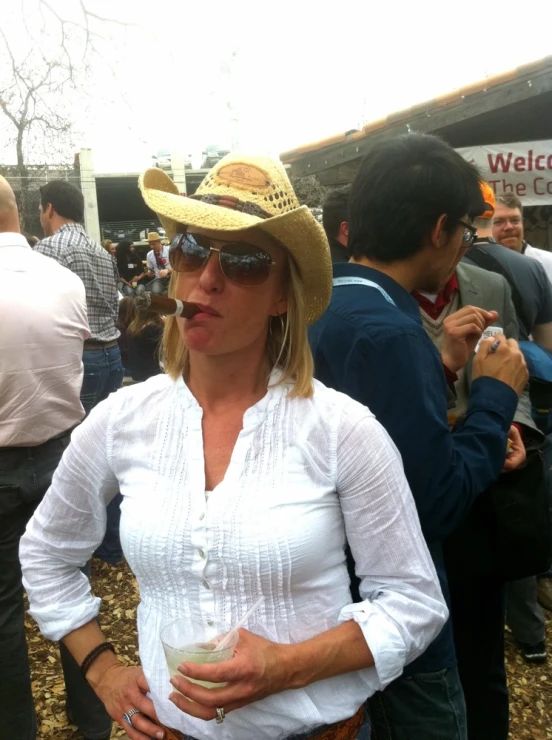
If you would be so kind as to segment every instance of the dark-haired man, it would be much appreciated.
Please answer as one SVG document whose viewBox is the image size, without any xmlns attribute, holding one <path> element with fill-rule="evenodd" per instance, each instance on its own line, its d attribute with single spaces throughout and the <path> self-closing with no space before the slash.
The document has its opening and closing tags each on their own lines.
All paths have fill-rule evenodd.
<svg viewBox="0 0 552 740">
<path fill-rule="evenodd" d="M 352 189 L 349 213 L 349 248 L 352 254 L 351 263 L 334 265 L 334 293 L 327 313 L 310 331 L 317 378 L 370 407 L 398 447 L 445 596 L 448 592 L 441 543 L 460 523 L 476 497 L 497 479 L 505 463 L 507 440 L 519 397 L 527 381 L 526 365 L 516 343 L 501 336 L 491 351 L 492 340 L 484 340 L 474 361 L 472 389 L 464 422 L 451 435 L 447 421 L 447 376 L 451 385 L 485 330 L 496 318 L 496 313 L 473 308 L 454 332 L 445 334 L 441 357 L 424 331 L 413 290 L 436 292 L 476 237 L 470 219 L 482 211 L 479 173 L 444 142 L 432 136 L 412 134 L 381 142 L 364 158 Z M 467 737 L 464 700 L 456 666 L 450 621 L 423 656 L 406 668 L 404 675 L 371 699 L 370 707 L 376 740 L 410 740 L 417 737 L 427 740 L 463 740 Z"/>
<path fill-rule="evenodd" d="M 351 185 L 346 185 L 330 191 L 325 200 L 323 207 L 322 223 L 328 239 L 333 263 L 340 262 L 347 262 L 350 257 L 350 253 L 348 249 L 348 222 L 349 218 L 348 214 L 351 189 Z"/>
<path fill-rule="evenodd" d="M 84 199 L 81 191 L 66 181 L 56 180 L 48 183 L 40 189 L 40 221 L 46 237 L 35 247 L 36 251 L 54 259 L 80 277 L 85 287 L 90 339 L 85 341 L 83 355 L 84 374 L 81 392 L 81 401 L 87 415 L 101 401 L 121 386 L 123 375 L 122 361 L 117 339 L 120 333 L 114 324 L 118 314 L 118 294 L 117 287 L 119 280 L 115 259 L 107 251 L 88 237 L 82 225 L 84 214 Z M 118 494 L 108 506 L 106 536 L 96 555 L 105 561 L 114 564 L 122 559 L 122 551 L 119 537 L 120 499 Z M 67 651 L 62 645 L 61 650 L 62 661 L 72 661 Z"/>
<path fill-rule="evenodd" d="M 117 342 L 119 332 L 115 325 L 118 313 L 118 276 L 114 260 L 108 252 L 88 237 L 82 225 L 84 214 L 84 199 L 81 191 L 66 181 L 58 180 L 48 183 L 40 189 L 40 221 L 46 237 L 35 247 L 36 251 L 52 258 L 78 275 L 84 283 L 91 337 L 85 344 L 83 353 L 84 377 L 81 395 L 81 400 L 87 414 L 98 403 L 121 386 L 123 374 L 120 352 Z"/>
</svg>

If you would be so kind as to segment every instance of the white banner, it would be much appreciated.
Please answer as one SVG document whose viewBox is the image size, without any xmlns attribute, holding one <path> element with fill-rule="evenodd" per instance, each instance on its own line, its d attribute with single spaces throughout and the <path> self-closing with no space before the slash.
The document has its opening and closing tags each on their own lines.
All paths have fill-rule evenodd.
<svg viewBox="0 0 552 740">
<path fill-rule="evenodd" d="M 524 206 L 538 206 L 552 203 L 552 140 L 545 140 L 520 143 L 471 147 L 456 149 L 461 155 L 478 166 L 484 177 L 498 194 L 513 192 L 520 198 Z"/>
</svg>

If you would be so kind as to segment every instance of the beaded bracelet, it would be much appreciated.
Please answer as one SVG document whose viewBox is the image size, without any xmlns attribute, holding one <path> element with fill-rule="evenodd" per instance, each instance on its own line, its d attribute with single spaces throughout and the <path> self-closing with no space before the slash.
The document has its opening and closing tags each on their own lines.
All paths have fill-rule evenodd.
<svg viewBox="0 0 552 740">
<path fill-rule="evenodd" d="M 115 648 L 111 642 L 103 642 L 95 647 L 84 659 L 80 667 L 80 671 L 82 676 L 86 679 L 86 675 L 93 662 L 104 652 L 108 650 L 112 651 L 115 655 Z"/>
</svg>

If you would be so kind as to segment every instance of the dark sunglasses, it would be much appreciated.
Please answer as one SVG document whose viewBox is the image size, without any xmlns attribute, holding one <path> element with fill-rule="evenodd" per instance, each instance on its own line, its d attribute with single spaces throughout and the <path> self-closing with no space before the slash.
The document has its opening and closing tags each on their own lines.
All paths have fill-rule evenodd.
<svg viewBox="0 0 552 740">
<path fill-rule="evenodd" d="M 239 242 L 226 242 L 222 248 L 213 246 L 213 240 L 205 236 L 188 233 L 179 233 L 171 240 L 169 248 L 169 258 L 172 268 L 177 272 L 195 272 L 201 269 L 207 264 L 212 252 L 218 253 L 220 268 L 225 277 L 236 284 L 250 287 L 262 285 L 268 278 L 275 263 L 267 252 L 253 245 Z"/>
<path fill-rule="evenodd" d="M 473 226 L 459 219 L 458 221 L 459 225 L 463 226 L 464 230 L 462 236 L 462 241 L 465 248 L 471 248 L 477 236 L 477 229 Z"/>
</svg>

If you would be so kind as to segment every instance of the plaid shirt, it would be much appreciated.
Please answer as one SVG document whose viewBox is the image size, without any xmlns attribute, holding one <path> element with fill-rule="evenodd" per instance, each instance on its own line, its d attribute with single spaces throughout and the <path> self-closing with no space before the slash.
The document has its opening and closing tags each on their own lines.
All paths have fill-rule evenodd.
<svg viewBox="0 0 552 740">
<path fill-rule="evenodd" d="M 88 237 L 82 225 L 75 223 L 69 223 L 64 225 L 52 236 L 44 239 L 36 245 L 35 251 L 52 258 L 79 276 L 85 286 L 88 320 L 90 329 L 91 339 L 98 341 L 110 341 L 116 339 L 120 333 L 114 324 L 118 314 L 118 296 L 117 287 L 119 278 L 115 260 L 108 252 Z"/>
</svg>

